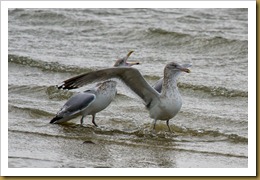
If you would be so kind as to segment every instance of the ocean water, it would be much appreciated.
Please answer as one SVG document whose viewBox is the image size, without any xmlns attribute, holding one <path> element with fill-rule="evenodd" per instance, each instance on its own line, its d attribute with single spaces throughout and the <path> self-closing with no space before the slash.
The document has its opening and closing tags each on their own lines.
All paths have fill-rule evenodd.
<svg viewBox="0 0 260 180">
<path fill-rule="evenodd" d="M 155 167 L 162 168 L 194 168 L 203 167 L 226 168 L 242 168 L 248 167 L 248 15 L 247 9 L 226 9 L 9 9 L 8 14 L 8 151 L 9 167 L 22 168 L 47 167 L 56 168 L 109 167 L 113 168 L 126 167 L 150 168 Z M 84 125 L 80 125 L 80 116 L 65 124 L 49 124 L 49 122 L 66 101 L 75 93 L 94 86 L 95 84 L 71 91 L 57 89 L 56 85 L 69 78 L 83 73 L 104 68 L 111 67 L 117 59 L 125 56 L 130 50 L 134 51 L 129 60 L 142 62 L 136 67 L 151 85 L 163 76 L 163 67 L 169 62 L 188 63 L 193 63 L 190 74 L 183 74 L 179 79 L 178 84 L 183 100 L 182 108 L 176 117 L 170 120 L 170 126 L 174 133 L 170 133 L 164 121 L 157 121 L 156 131 L 152 131 L 152 120 L 140 99 L 120 82 L 118 86 L 118 94 L 109 107 L 96 115 L 96 121 L 98 128 L 92 125 L 90 116 L 85 118 Z"/>
</svg>

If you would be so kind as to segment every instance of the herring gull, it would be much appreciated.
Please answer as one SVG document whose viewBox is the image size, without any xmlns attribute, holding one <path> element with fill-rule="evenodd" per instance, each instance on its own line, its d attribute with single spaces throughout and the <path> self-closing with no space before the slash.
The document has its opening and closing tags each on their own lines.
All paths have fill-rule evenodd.
<svg viewBox="0 0 260 180">
<path fill-rule="evenodd" d="M 60 123 L 68 121 L 80 115 L 82 116 L 81 119 L 81 124 L 83 124 L 83 120 L 86 115 L 92 115 L 92 122 L 97 128 L 97 124 L 95 122 L 95 116 L 96 114 L 104 109 L 111 103 L 115 96 L 117 91 L 116 90 L 116 86 L 117 82 L 115 81 L 109 80 L 97 84 L 94 88 L 86 90 L 86 91 L 73 95 L 63 106 L 57 113 L 55 117 L 49 122 L 52 123 Z M 126 57 L 118 59 L 115 63 L 113 67 L 130 66 L 139 64 L 139 62 L 129 62 L 127 61 L 129 57 L 133 52 L 134 51 L 130 51 L 127 55 Z"/>
<path fill-rule="evenodd" d="M 190 73 L 189 69 L 175 62 L 171 62 L 166 65 L 164 69 L 164 74 L 161 93 L 148 84 L 147 82 L 141 74 L 136 68 L 125 67 L 111 68 L 104 69 L 91 72 L 76 76 L 64 81 L 61 85 L 58 86 L 59 89 L 73 89 L 81 87 L 87 84 L 108 79 L 117 78 L 121 80 L 135 93 L 144 101 L 146 107 L 149 111 L 150 117 L 154 120 L 153 129 L 155 129 L 156 121 L 158 120 L 162 120 L 166 121 L 169 131 L 171 131 L 169 124 L 169 120 L 177 114 L 181 108 L 182 104 L 182 98 L 179 92 L 177 85 L 177 77 L 183 72 Z"/>
</svg>

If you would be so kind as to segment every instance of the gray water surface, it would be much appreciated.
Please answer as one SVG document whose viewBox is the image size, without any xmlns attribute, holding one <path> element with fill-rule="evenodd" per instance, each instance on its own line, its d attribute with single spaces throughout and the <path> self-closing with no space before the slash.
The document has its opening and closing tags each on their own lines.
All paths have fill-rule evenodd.
<svg viewBox="0 0 260 180">
<path fill-rule="evenodd" d="M 8 38 L 8 117 L 8 145 L 9 167 L 25 168 L 42 167 L 62 167 L 66 168 L 91 167 L 109 167 L 113 168 L 122 167 L 164 167 L 168 168 L 203 167 L 212 167 L 221 168 L 225 167 L 244 168 L 248 166 L 248 28 L 247 9 L 226 9 L 9 9 Z M 115 60 L 126 55 L 131 50 L 135 50 L 129 60 L 141 61 L 141 65 L 136 66 L 151 85 L 163 76 L 163 68 L 168 62 L 175 61 L 181 63 L 192 63 L 191 73 L 182 75 L 179 79 L 179 89 L 183 97 L 183 106 L 177 116 L 170 120 L 170 126 L 174 133 L 170 133 L 164 121 L 157 123 L 156 132 L 152 131 L 152 120 L 140 99 L 120 82 L 118 86 L 118 95 L 108 108 L 96 115 L 97 128 L 92 125 L 90 115 L 85 120 L 85 124 L 80 126 L 80 116 L 66 124 L 49 124 L 50 120 L 67 100 L 75 93 L 94 86 L 95 84 L 71 91 L 57 89 L 56 85 L 69 78 L 83 73 L 112 66 Z"/>
</svg>

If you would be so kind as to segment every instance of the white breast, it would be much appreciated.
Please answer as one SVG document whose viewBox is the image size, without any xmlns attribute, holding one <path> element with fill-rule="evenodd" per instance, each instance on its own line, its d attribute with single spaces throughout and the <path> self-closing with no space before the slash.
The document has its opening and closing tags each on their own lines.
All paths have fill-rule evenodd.
<svg viewBox="0 0 260 180">
<path fill-rule="evenodd" d="M 96 94 L 96 98 L 95 100 L 84 113 L 85 114 L 94 114 L 101 111 L 107 107 L 113 100 L 116 94 L 116 88 L 110 88 L 112 89 L 101 90 L 103 91 L 98 91 Z"/>
</svg>

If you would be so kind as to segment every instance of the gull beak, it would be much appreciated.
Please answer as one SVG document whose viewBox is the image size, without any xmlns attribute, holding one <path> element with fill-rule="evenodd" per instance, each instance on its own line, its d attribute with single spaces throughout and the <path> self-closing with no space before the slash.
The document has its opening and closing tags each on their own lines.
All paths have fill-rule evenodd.
<svg viewBox="0 0 260 180">
<path fill-rule="evenodd" d="M 127 55 L 127 56 L 126 60 L 131 54 L 135 51 L 130 51 Z"/>
<path fill-rule="evenodd" d="M 127 55 L 125 59 L 125 63 L 129 66 L 138 65 L 141 63 L 139 62 L 132 62 L 134 61 L 130 62 L 126 62 L 126 61 L 129 57 L 134 51 L 129 51 L 129 53 Z"/>
<path fill-rule="evenodd" d="M 179 67 L 180 70 L 184 72 L 189 73 L 191 72 L 190 69 L 181 67 L 180 69 Z"/>
<path fill-rule="evenodd" d="M 139 62 L 127 62 L 127 65 L 131 66 L 136 65 L 142 64 Z"/>
</svg>

